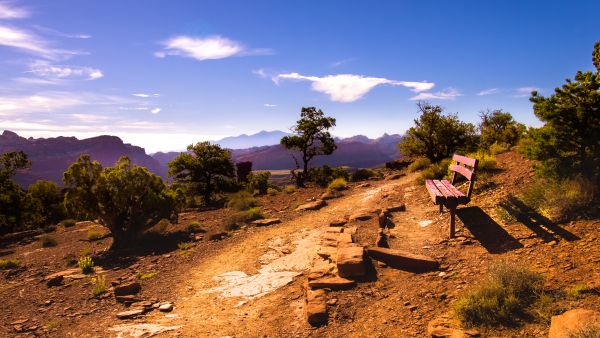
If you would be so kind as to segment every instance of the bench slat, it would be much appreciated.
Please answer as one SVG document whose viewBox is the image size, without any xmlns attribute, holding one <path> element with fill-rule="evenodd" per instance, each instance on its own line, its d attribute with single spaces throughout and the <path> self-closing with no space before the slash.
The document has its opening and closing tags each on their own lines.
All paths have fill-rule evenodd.
<svg viewBox="0 0 600 338">
<path fill-rule="evenodd" d="M 470 181 L 472 179 L 473 173 L 472 171 L 465 167 L 459 165 L 453 164 L 450 165 L 450 170 L 457 172 L 464 176 L 466 179 Z"/>
<path fill-rule="evenodd" d="M 468 198 L 464 193 L 459 190 L 454 186 L 447 180 L 441 180 L 442 184 L 453 194 L 457 197 L 457 200 L 459 204 L 464 204 L 468 203 L 469 199 Z"/>
<path fill-rule="evenodd" d="M 454 154 L 452 159 L 457 162 L 463 163 L 471 167 L 474 167 L 477 161 L 476 159 L 470 158 L 465 156 Z"/>
<path fill-rule="evenodd" d="M 435 185 L 438 189 L 444 196 L 446 200 L 456 200 L 457 198 L 441 181 L 437 180 L 433 180 L 433 181 Z"/>
<path fill-rule="evenodd" d="M 444 198 L 443 194 L 439 190 L 433 181 L 434 180 L 426 180 L 426 187 L 431 198 L 433 202 L 437 205 L 437 204 L 441 204 L 443 202 Z"/>
</svg>

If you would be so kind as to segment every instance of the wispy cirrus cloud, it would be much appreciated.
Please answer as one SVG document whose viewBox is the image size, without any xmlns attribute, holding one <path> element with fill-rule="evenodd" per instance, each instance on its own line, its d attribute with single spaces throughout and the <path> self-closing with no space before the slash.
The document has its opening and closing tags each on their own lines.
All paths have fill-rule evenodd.
<svg viewBox="0 0 600 338">
<path fill-rule="evenodd" d="M 64 33 L 54 29 L 38 25 L 34 25 L 33 28 L 39 32 L 47 34 L 65 38 L 80 39 L 88 39 L 92 38 L 92 36 L 88 34 L 83 34 L 79 33 L 75 34 L 68 33 Z"/>
<path fill-rule="evenodd" d="M 273 107 L 277 107 L 277 105 L 275 104 L 266 103 L 265 102 L 264 107 L 272 108 Z"/>
<path fill-rule="evenodd" d="M 476 94 L 479 96 L 486 96 L 498 93 L 499 91 L 499 89 L 497 88 L 491 88 L 482 90 L 478 93 Z"/>
<path fill-rule="evenodd" d="M 456 89 L 450 87 L 438 92 L 433 93 L 427 92 L 420 93 L 415 96 L 410 98 L 410 100 L 454 100 L 458 97 L 463 95 Z"/>
<path fill-rule="evenodd" d="M 349 74 L 328 75 L 323 77 L 302 75 L 298 73 L 279 74 L 271 79 L 278 84 L 280 80 L 299 80 L 312 82 L 311 89 L 315 91 L 327 94 L 332 101 L 341 102 L 353 102 L 361 98 L 377 86 L 382 85 L 401 86 L 409 88 L 415 92 L 419 92 L 428 90 L 434 87 L 435 83 L 427 82 L 397 81 L 384 78 L 373 77 L 369 77 L 361 75 Z"/>
<path fill-rule="evenodd" d="M 159 97 L 160 95 L 157 93 L 133 93 L 135 94 L 130 94 L 133 96 L 143 98 Z"/>
<path fill-rule="evenodd" d="M 43 58 L 51 60 L 57 60 L 66 59 L 74 55 L 84 54 L 79 51 L 59 49 L 54 47 L 47 41 L 35 34 L 18 28 L 5 25 L 0 25 L 0 46 L 8 47 L 30 54 L 36 55 Z"/>
<path fill-rule="evenodd" d="M 512 96 L 514 97 L 518 97 L 519 98 L 524 97 L 528 97 L 530 96 L 532 91 L 541 91 L 540 88 L 530 86 L 528 87 L 520 87 L 516 89 L 516 94 Z"/>
<path fill-rule="evenodd" d="M 199 61 L 222 59 L 235 56 L 262 55 L 267 55 L 273 52 L 269 49 L 249 49 L 239 42 L 220 36 L 197 37 L 193 36 L 180 35 L 169 39 L 161 43 L 164 49 L 155 53 L 155 56 L 162 58 L 169 56 L 181 56 L 195 59 Z"/>
<path fill-rule="evenodd" d="M 46 79 L 51 80 L 73 79 L 75 80 L 79 79 L 86 80 L 95 80 L 103 77 L 104 76 L 101 70 L 96 68 L 81 66 L 55 65 L 43 60 L 39 60 L 30 64 L 30 70 L 27 72 Z"/>
<path fill-rule="evenodd" d="M 17 19 L 26 18 L 30 16 L 30 12 L 26 8 L 20 7 L 11 6 L 11 2 L 3 1 L 0 4 L 0 19 Z"/>
</svg>

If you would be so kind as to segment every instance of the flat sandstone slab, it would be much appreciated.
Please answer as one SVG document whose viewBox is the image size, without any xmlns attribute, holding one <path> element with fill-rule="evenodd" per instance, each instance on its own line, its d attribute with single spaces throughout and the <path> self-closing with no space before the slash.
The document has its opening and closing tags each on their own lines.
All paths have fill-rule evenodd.
<svg viewBox="0 0 600 338">
<path fill-rule="evenodd" d="M 276 224 L 281 223 L 281 220 L 277 218 L 272 218 L 274 219 L 262 219 L 253 221 L 252 224 L 258 226 L 267 226 Z"/>
<path fill-rule="evenodd" d="M 308 210 L 317 210 L 327 205 L 327 203 L 323 200 L 318 200 L 311 202 L 298 206 L 295 210 L 301 211 Z"/>
<path fill-rule="evenodd" d="M 325 289 L 325 288 L 333 290 L 343 290 L 352 288 L 356 285 L 355 281 L 340 277 L 323 277 L 315 279 L 308 281 L 308 285 L 310 289 Z"/>
<path fill-rule="evenodd" d="M 361 246 L 339 246 L 337 253 L 337 266 L 339 275 L 343 277 L 357 277 L 366 275 L 366 270 L 364 258 L 364 248 Z"/>
<path fill-rule="evenodd" d="M 374 247 L 367 250 L 369 256 L 374 259 L 386 263 L 388 266 L 404 270 L 415 272 L 422 272 L 436 270 L 439 268 L 439 263 L 432 258 L 426 256 L 411 254 L 398 250 L 380 247 Z"/>
</svg>

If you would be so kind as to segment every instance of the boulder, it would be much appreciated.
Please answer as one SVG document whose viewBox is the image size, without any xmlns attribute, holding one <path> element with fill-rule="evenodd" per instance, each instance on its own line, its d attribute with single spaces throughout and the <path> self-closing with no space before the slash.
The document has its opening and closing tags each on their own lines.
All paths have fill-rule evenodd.
<svg viewBox="0 0 600 338">
<path fill-rule="evenodd" d="M 48 287 L 52 287 L 59 286 L 63 284 L 64 277 L 62 275 L 58 275 L 50 278 L 46 279 L 46 284 Z"/>
<path fill-rule="evenodd" d="M 320 195 L 320 199 L 324 200 L 328 200 L 337 198 L 342 196 L 343 195 L 339 192 L 334 190 L 329 190 Z"/>
<path fill-rule="evenodd" d="M 124 311 L 116 314 L 117 318 L 122 320 L 127 319 L 135 318 L 136 317 L 144 314 L 145 313 L 144 309 L 132 309 L 134 310 Z"/>
<path fill-rule="evenodd" d="M 115 296 L 119 296 L 132 295 L 139 293 L 141 290 L 141 284 L 138 282 L 132 282 L 119 285 L 114 288 L 114 292 Z"/>
<path fill-rule="evenodd" d="M 281 223 L 281 220 L 277 218 L 274 218 L 270 219 L 261 219 L 253 221 L 252 224 L 256 226 L 267 226 L 276 224 Z"/>
<path fill-rule="evenodd" d="M 552 316 L 551 320 L 551 324 L 548 338 L 565 338 L 579 336 L 583 337 L 588 331 L 593 331 L 595 326 L 596 332 L 600 332 L 600 312 L 580 308 L 576 309 L 570 310 L 560 315 Z"/>
<path fill-rule="evenodd" d="M 330 222 L 329 226 L 332 227 L 343 227 L 347 222 L 347 220 L 342 218 L 341 218 Z"/>
<path fill-rule="evenodd" d="M 164 303 L 166 304 L 162 304 L 158 307 L 159 311 L 164 312 L 171 312 L 173 309 L 173 305 L 170 303 Z"/>
<path fill-rule="evenodd" d="M 326 324 L 328 319 L 327 310 L 325 291 L 321 289 L 315 290 L 307 289 L 306 294 L 305 314 L 307 319 L 308 323 L 313 326 L 320 326 Z"/>
<path fill-rule="evenodd" d="M 299 206 L 294 210 L 296 210 L 300 211 L 313 210 L 317 210 L 327 205 L 325 201 L 320 199 L 319 199 L 312 202 L 306 203 Z"/>
<path fill-rule="evenodd" d="M 337 264 L 338 272 L 341 277 L 357 277 L 366 275 L 366 270 L 364 258 L 364 248 L 361 246 L 344 246 L 342 247 L 338 247 L 337 260 Z"/>
<path fill-rule="evenodd" d="M 435 270 L 439 269 L 439 263 L 432 258 L 426 256 L 411 254 L 398 250 L 381 247 L 372 247 L 367 250 L 368 254 L 371 258 L 385 263 L 391 267 L 414 272 L 423 272 Z"/>
<path fill-rule="evenodd" d="M 323 289 L 340 290 L 344 290 L 352 288 L 356 285 L 355 281 L 340 277 L 323 277 L 312 279 L 309 277 L 308 285 L 310 289 Z"/>
</svg>

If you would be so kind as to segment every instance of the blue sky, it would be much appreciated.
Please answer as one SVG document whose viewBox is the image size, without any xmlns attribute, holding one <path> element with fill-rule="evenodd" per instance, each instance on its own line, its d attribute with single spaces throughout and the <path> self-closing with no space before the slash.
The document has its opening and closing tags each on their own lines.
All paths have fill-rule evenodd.
<svg viewBox="0 0 600 338">
<path fill-rule="evenodd" d="M 516 119 L 530 125 L 539 125 L 527 96 L 534 87 L 546 95 L 578 70 L 592 70 L 591 54 L 594 42 L 600 40 L 599 1 L 303 1 L 299 2 L 277 1 L 6 1 L 0 0 L 0 129 L 9 129 L 32 137 L 116 135 L 151 152 L 162 150 L 180 150 L 192 142 L 266 130 L 288 130 L 297 120 L 301 106 L 315 106 L 338 119 L 334 134 L 340 136 L 362 134 L 373 137 L 386 133 L 404 133 L 416 116 L 416 102 L 421 99 L 439 104 L 468 122 L 477 122 L 479 110 L 500 108 L 512 113 Z"/>
</svg>

